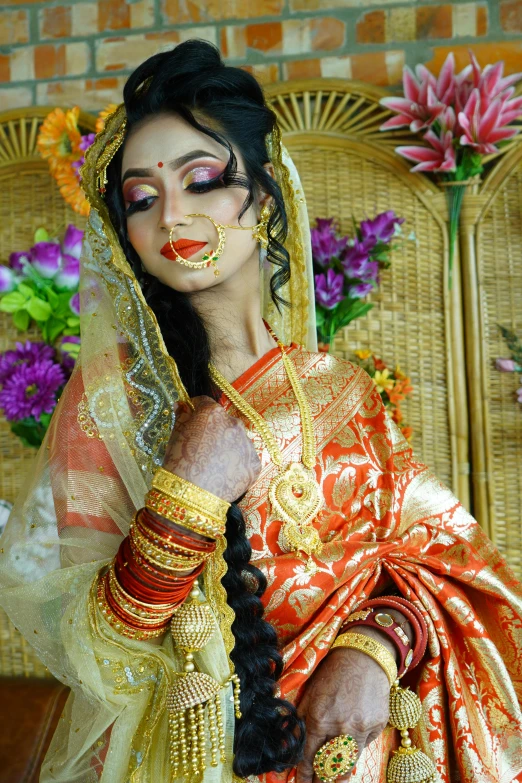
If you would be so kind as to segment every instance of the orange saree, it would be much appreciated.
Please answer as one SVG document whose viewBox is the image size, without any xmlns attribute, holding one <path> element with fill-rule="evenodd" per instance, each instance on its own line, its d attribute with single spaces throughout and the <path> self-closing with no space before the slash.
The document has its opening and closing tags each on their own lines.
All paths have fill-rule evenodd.
<svg viewBox="0 0 522 783">
<path fill-rule="evenodd" d="M 281 695 L 298 704 L 307 681 L 329 649 L 344 618 L 363 600 L 393 587 L 422 610 L 430 631 L 427 655 L 406 683 L 417 689 L 423 705 L 422 728 L 412 735 L 416 744 L 435 760 L 441 781 L 495 783 L 522 780 L 522 721 L 519 703 L 522 687 L 522 589 L 503 559 L 455 497 L 415 459 L 408 444 L 387 417 L 371 379 L 360 369 L 330 355 L 309 353 L 294 345 L 289 350 L 311 407 L 318 454 L 317 474 L 327 502 L 316 523 L 324 546 L 321 555 L 308 562 L 282 550 L 278 537 L 282 525 L 271 517 L 267 502 L 268 486 L 276 471 L 258 434 L 251 433 L 262 460 L 262 473 L 242 502 L 255 563 L 265 574 L 269 585 L 264 596 L 266 618 L 277 629 L 286 665 L 280 684 Z M 276 347 L 233 383 L 237 390 L 269 423 L 288 462 L 301 460 L 300 414 Z M 390 727 L 362 753 L 352 777 L 354 782 L 379 783 L 385 779 L 385 770 L 391 751 L 398 746 L 398 733 Z M 268 774 L 259 778 L 266 783 L 295 782 L 295 769 L 282 775 Z M 239 415 L 227 400 L 221 401 L 232 415 Z"/>
</svg>

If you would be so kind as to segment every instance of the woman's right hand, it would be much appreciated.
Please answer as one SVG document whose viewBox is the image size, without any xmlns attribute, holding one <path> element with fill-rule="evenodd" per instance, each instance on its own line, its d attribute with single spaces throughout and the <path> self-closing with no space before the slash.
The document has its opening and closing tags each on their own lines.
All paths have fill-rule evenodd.
<svg viewBox="0 0 522 783">
<path fill-rule="evenodd" d="M 259 476 L 261 465 L 259 458 L 242 422 L 238 419 L 227 414 L 221 406 L 210 398 L 205 396 L 192 398 L 194 412 L 183 406 L 179 407 L 176 414 L 176 422 L 167 446 L 163 466 L 167 470 L 189 481 L 203 489 L 229 502 L 233 502 L 243 495 Z"/>
</svg>

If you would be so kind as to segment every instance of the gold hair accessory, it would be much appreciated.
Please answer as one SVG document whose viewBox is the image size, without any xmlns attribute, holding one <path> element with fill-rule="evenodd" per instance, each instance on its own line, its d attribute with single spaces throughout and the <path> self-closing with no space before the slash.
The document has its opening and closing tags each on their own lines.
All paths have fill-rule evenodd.
<svg viewBox="0 0 522 783">
<path fill-rule="evenodd" d="M 202 650 L 213 636 L 216 628 L 214 617 L 208 604 L 203 600 L 196 580 L 187 600 L 175 612 L 171 622 L 171 631 L 175 645 L 184 655 L 183 672 L 176 674 L 176 681 L 167 693 L 167 709 L 169 713 L 170 755 L 172 778 L 176 778 L 180 771 L 188 778 L 189 773 L 196 777 L 202 774 L 206 768 L 207 744 L 210 748 L 210 765 L 215 768 L 218 764 L 218 756 L 225 763 L 225 735 L 221 702 L 221 690 L 232 683 L 236 719 L 241 717 L 239 697 L 240 693 L 239 677 L 233 673 L 222 686 L 208 674 L 196 671 L 193 653 Z M 207 738 L 206 723 L 208 727 L 209 743 Z"/>
<path fill-rule="evenodd" d="M 402 689 L 396 681 L 393 685 L 390 693 L 389 708 L 390 712 L 389 723 L 400 731 L 401 737 L 401 746 L 398 750 L 394 751 L 387 770 L 387 783 L 436 783 L 436 767 L 429 757 L 416 747 L 412 745 L 408 729 L 415 727 L 421 718 L 422 706 L 419 697 L 408 688 Z"/>
<path fill-rule="evenodd" d="M 331 648 L 341 647 L 358 650 L 366 654 L 378 663 L 385 672 L 392 687 L 397 678 L 397 666 L 393 655 L 379 642 L 364 634 L 352 632 L 347 632 L 337 637 Z"/>
<path fill-rule="evenodd" d="M 124 141 L 127 122 L 125 118 L 120 128 L 108 143 L 97 161 L 96 171 L 97 179 L 97 188 L 102 195 L 106 192 L 107 176 L 107 169 L 112 160 Z"/>
<path fill-rule="evenodd" d="M 160 466 L 155 472 L 152 481 L 152 487 L 183 505 L 216 521 L 221 523 L 225 522 L 230 503 L 207 491 L 187 480 L 170 472 Z"/>
<path fill-rule="evenodd" d="M 335 783 L 338 777 L 345 775 L 355 764 L 358 753 L 358 744 L 350 735 L 342 734 L 331 739 L 320 747 L 320 749 L 316 752 L 313 763 L 313 768 L 320 781 L 324 783 Z"/>
<path fill-rule="evenodd" d="M 283 542 L 289 551 L 303 552 L 308 556 L 321 553 L 322 545 L 318 532 L 312 524 L 324 503 L 324 498 L 314 472 L 316 461 L 316 452 L 310 408 L 294 366 L 288 357 L 282 344 L 271 331 L 281 351 L 283 363 L 299 407 L 303 437 L 302 457 L 300 463 L 292 463 L 285 465 L 283 455 L 274 436 L 263 417 L 253 408 L 221 374 L 214 366 L 210 364 L 210 373 L 213 381 L 251 424 L 261 437 L 273 463 L 279 468 L 279 472 L 272 480 L 269 487 L 269 497 L 274 517 L 283 522 L 282 534 Z"/>
</svg>

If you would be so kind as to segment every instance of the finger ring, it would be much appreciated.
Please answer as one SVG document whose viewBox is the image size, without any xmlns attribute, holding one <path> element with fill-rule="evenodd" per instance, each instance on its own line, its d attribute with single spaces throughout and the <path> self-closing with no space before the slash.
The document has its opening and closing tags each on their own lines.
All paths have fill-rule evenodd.
<svg viewBox="0 0 522 783">
<path fill-rule="evenodd" d="M 358 745 L 355 739 L 348 735 L 342 734 L 331 739 L 320 747 L 316 753 L 314 758 L 313 767 L 316 774 L 323 783 L 333 783 L 340 777 L 350 770 L 355 764 L 358 753 Z"/>
</svg>

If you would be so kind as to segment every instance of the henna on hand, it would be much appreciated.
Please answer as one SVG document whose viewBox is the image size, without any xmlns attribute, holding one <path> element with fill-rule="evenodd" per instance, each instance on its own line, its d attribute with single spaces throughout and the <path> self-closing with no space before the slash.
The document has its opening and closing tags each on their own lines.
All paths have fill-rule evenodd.
<svg viewBox="0 0 522 783">
<path fill-rule="evenodd" d="M 227 414 L 222 407 L 209 397 L 202 396 L 193 398 L 194 412 L 184 409 L 178 413 L 173 431 L 166 450 L 163 467 L 202 488 L 229 502 L 235 501 L 244 494 L 257 478 L 261 469 L 260 460 L 242 422 L 238 419 Z"/>
<path fill-rule="evenodd" d="M 374 660 L 361 651 L 344 648 L 335 648 L 327 656 L 309 680 L 302 700 L 298 708 L 298 713 L 306 722 L 306 740 L 303 759 L 297 769 L 296 783 L 310 783 L 318 781 L 313 771 L 313 760 L 318 749 L 328 740 L 341 734 L 349 734 L 357 741 L 360 754 L 366 745 L 378 737 L 387 725 L 389 712 L 389 681 L 384 671 Z M 348 781 L 351 776 L 350 772 L 337 780 Z"/>
</svg>

